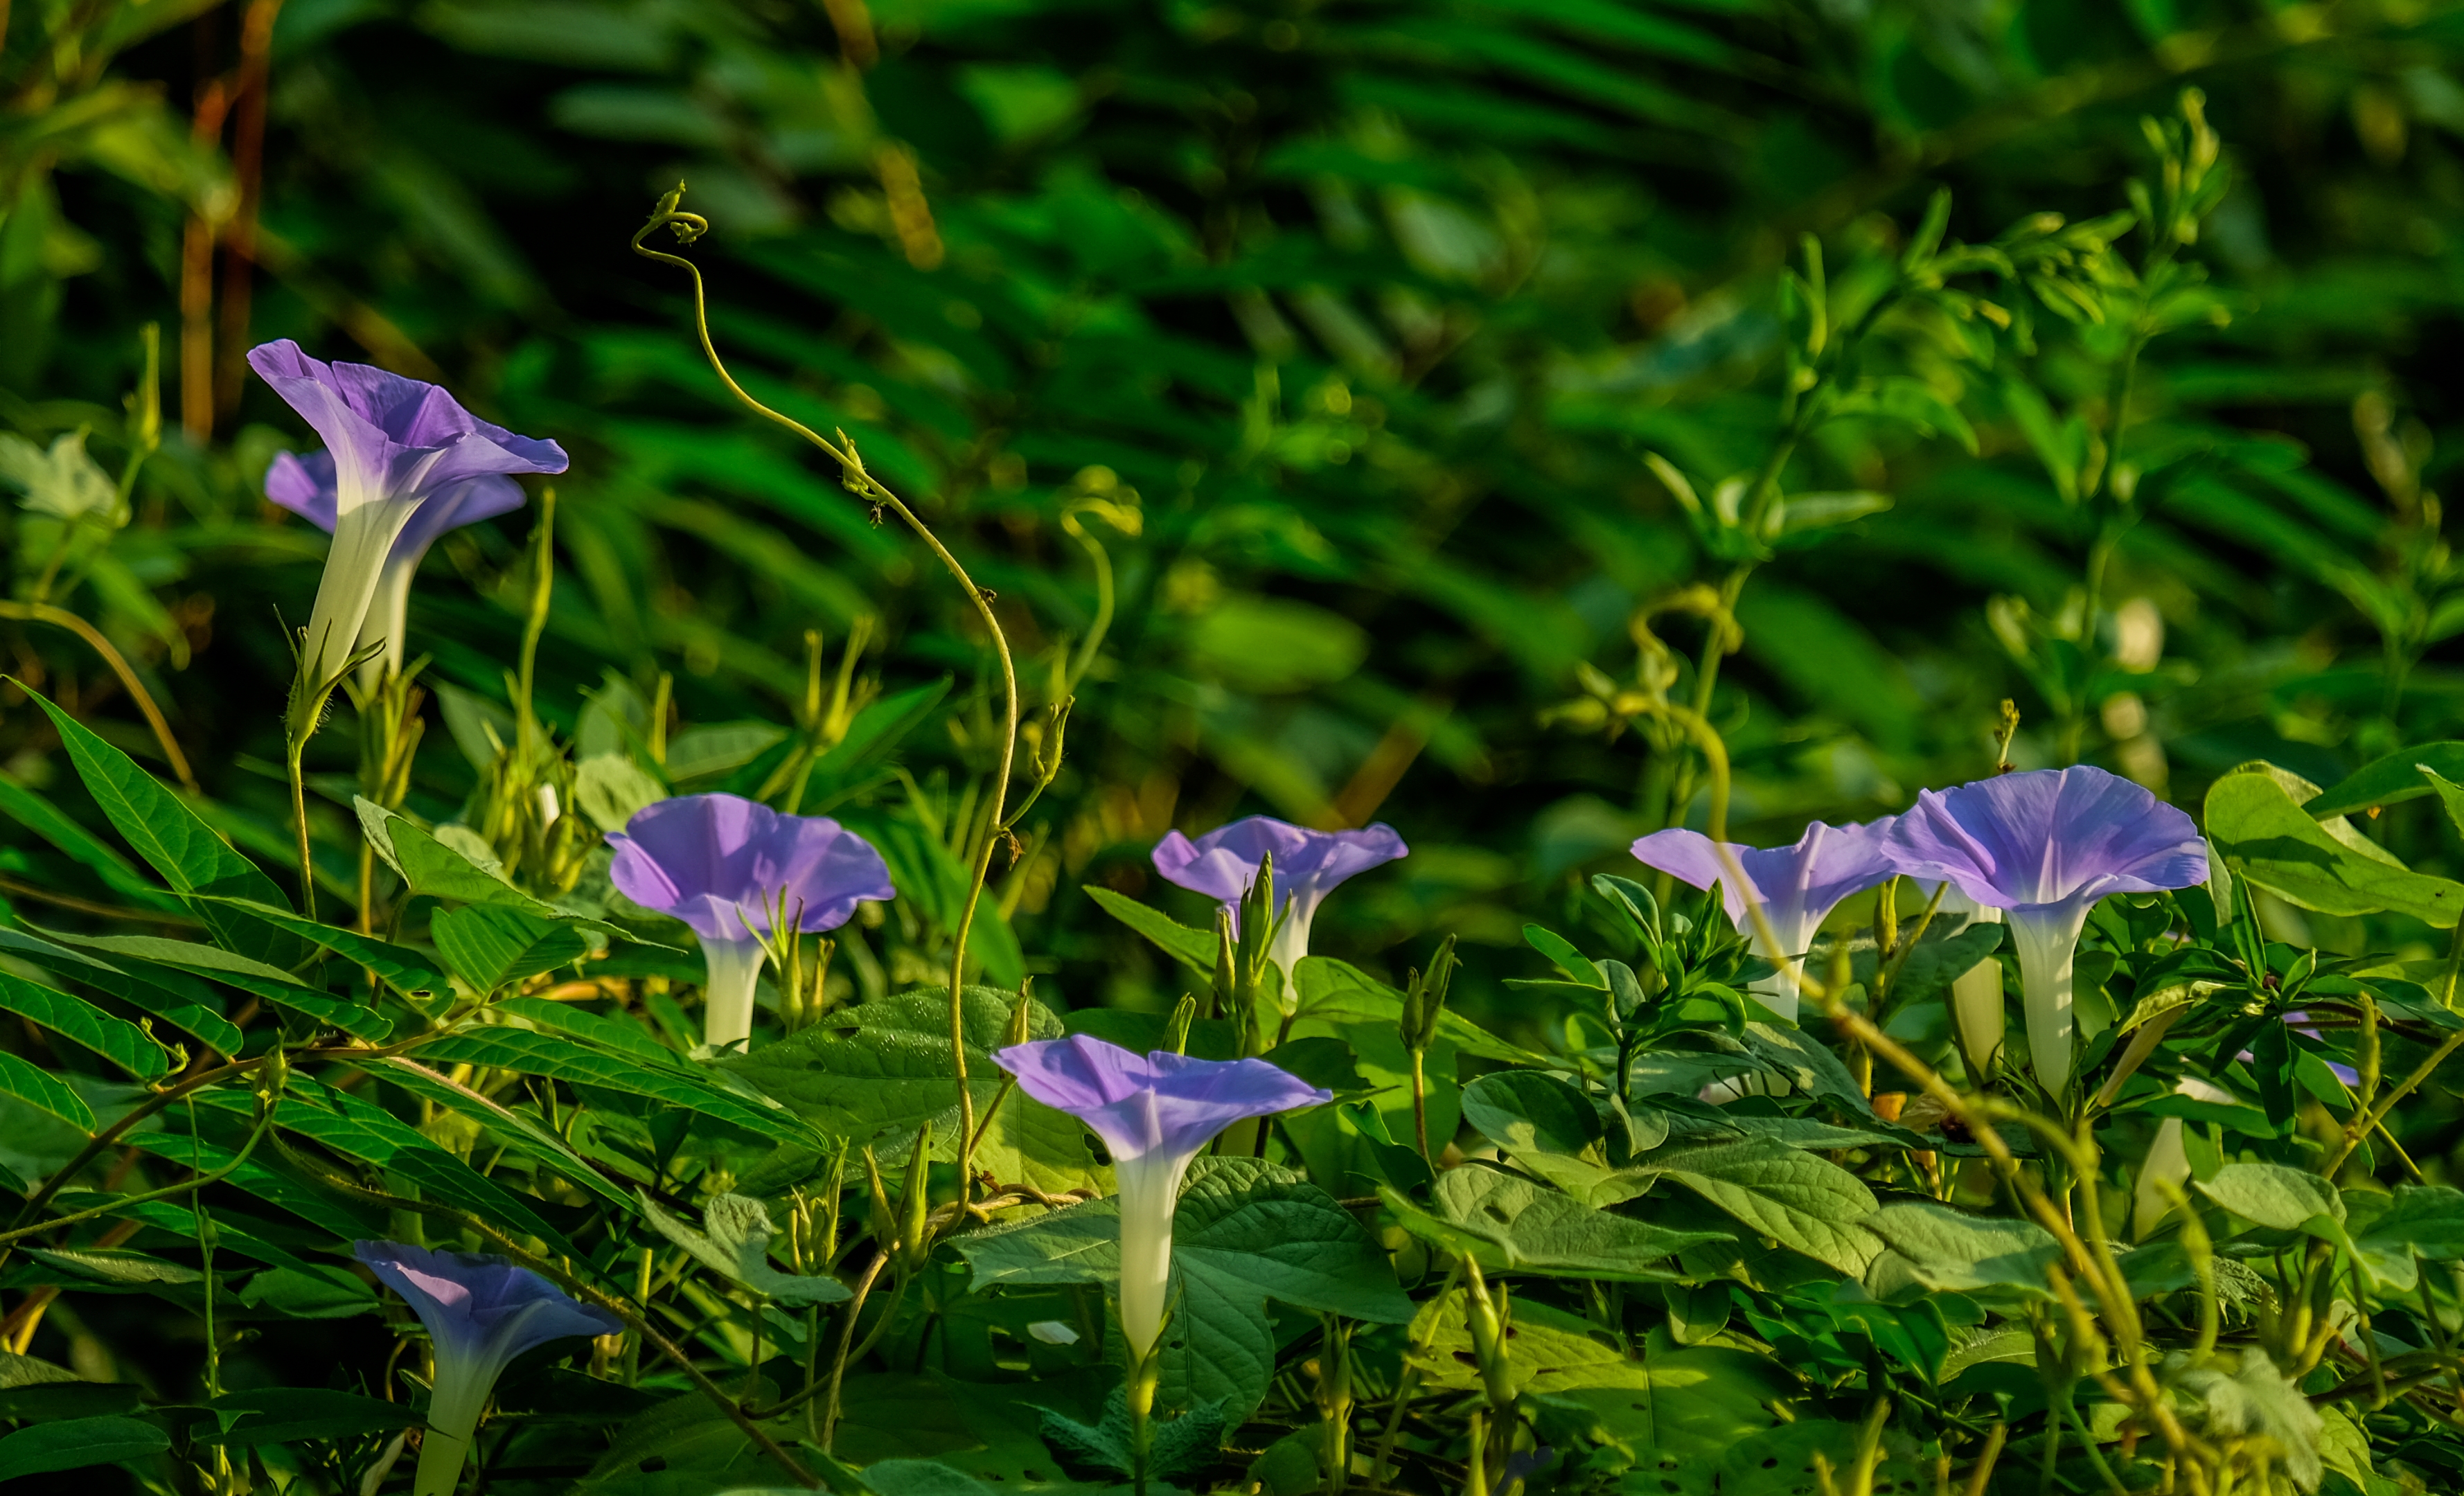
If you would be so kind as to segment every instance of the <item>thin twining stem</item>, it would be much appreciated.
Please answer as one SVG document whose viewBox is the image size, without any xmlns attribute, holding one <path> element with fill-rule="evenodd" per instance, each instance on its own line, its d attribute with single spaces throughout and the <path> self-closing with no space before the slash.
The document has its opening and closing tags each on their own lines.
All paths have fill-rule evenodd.
<svg viewBox="0 0 2464 1496">
<path fill-rule="evenodd" d="M 695 330 L 708 363 L 735 398 L 753 412 L 803 437 L 840 464 L 847 486 L 863 497 L 891 510 L 935 554 L 966 593 L 993 643 L 1003 677 L 1004 725 L 982 838 L 970 860 L 970 879 L 955 931 L 948 989 L 952 1053 L 959 1111 L 961 1189 L 972 1188 L 971 1155 L 977 1126 L 967 1068 L 963 976 L 969 935 L 988 879 L 990 861 L 1003 830 L 1002 812 L 1013 765 L 1021 715 L 1017 674 L 1008 643 L 991 604 L 993 595 L 975 584 L 961 563 L 901 498 L 869 473 L 849 442 L 844 448 L 752 396 L 733 378 L 714 344 L 709 328 L 703 275 L 693 261 L 645 246 L 644 240 L 662 225 L 671 228 L 681 244 L 690 244 L 709 231 L 707 220 L 677 209 L 684 188 L 682 185 L 665 196 L 629 243 L 636 254 L 684 270 L 692 279 Z"/>
<path fill-rule="evenodd" d="M 193 794 L 203 792 L 164 715 L 124 658 L 101 632 L 77 613 L 44 603 L 23 603 L 0 600 L 0 617 L 47 623 L 75 632 L 104 660 L 144 716 L 168 764 L 183 786 Z"/>
</svg>

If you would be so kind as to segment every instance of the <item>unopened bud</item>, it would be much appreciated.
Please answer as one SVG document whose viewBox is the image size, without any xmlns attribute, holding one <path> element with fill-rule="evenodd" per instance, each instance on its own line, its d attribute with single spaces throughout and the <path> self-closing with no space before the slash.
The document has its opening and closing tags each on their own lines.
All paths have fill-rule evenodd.
<svg viewBox="0 0 2464 1496">
<path fill-rule="evenodd" d="M 1014 1047 L 1029 1042 L 1033 1003 L 1031 994 L 1032 977 L 1022 981 L 1019 996 L 1011 1011 L 1003 1035 L 1003 1047 Z"/>
<path fill-rule="evenodd" d="M 1397 1036 L 1408 1052 L 1423 1053 L 1434 1044 L 1454 969 L 1459 965 L 1456 956 L 1456 936 L 1449 935 L 1440 946 L 1426 973 L 1413 971 L 1403 1004 Z"/>
<path fill-rule="evenodd" d="M 1166 1036 L 1166 1047 L 1179 1055 L 1187 1055 L 1190 1028 L 1197 1015 L 1197 1002 L 1193 997 L 1184 994 L 1177 1001 L 1168 1023 Z"/>
</svg>

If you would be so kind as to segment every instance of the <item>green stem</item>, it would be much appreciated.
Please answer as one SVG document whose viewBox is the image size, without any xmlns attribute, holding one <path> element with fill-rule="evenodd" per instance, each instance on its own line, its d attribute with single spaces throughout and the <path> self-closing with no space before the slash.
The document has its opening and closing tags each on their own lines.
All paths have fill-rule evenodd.
<svg viewBox="0 0 2464 1496">
<path fill-rule="evenodd" d="M 2428 1080 L 2446 1060 L 2464 1045 L 2464 1028 L 2451 1033 L 2406 1079 L 2388 1090 L 2374 1108 L 2357 1113 L 2354 1119 L 2346 1123 L 2341 1148 L 2318 1170 L 2321 1177 L 2332 1178 L 2366 1135 L 2381 1125 L 2396 1105 Z M 2464 974 L 2464 920 L 2459 920 L 2451 941 L 2451 952 L 2440 996 L 2441 1006 L 2453 1008 L 2460 976 Z"/>
<path fill-rule="evenodd" d="M 961 1193 L 972 1193 L 972 1140 L 976 1132 L 974 1104 L 968 1077 L 963 981 L 969 935 L 984 891 L 993 851 L 1002 836 L 1002 812 L 1012 773 L 1021 715 L 1017 675 L 1008 641 L 991 605 L 992 596 L 975 583 L 960 562 L 902 499 L 869 473 L 849 443 L 844 450 L 808 427 L 755 399 L 734 379 L 715 348 L 709 330 L 704 279 L 697 266 L 683 257 L 646 247 L 643 241 L 662 225 L 672 229 L 680 243 L 690 243 L 708 232 L 708 221 L 676 208 L 684 187 L 678 186 L 633 236 L 630 247 L 641 256 L 685 270 L 692 279 L 695 329 L 707 361 L 733 396 L 751 411 L 799 435 L 841 464 L 845 484 L 862 496 L 892 511 L 935 556 L 967 595 L 995 648 L 1003 681 L 1004 725 L 981 843 L 969 863 L 969 884 L 954 932 L 948 993 L 950 1038 L 959 1114 Z"/>
<path fill-rule="evenodd" d="M 166 718 L 120 651 L 96 627 L 77 613 L 40 602 L 25 603 L 0 600 L 0 618 L 48 623 L 75 633 L 104 661 L 143 715 L 172 771 L 185 788 L 193 793 L 202 793 L 190 764 L 173 736 Z"/>
</svg>

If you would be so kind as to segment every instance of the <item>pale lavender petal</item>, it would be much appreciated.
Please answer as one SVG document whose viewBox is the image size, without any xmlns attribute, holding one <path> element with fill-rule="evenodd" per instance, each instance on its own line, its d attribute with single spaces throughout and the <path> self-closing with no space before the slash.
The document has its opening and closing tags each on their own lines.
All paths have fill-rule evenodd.
<svg viewBox="0 0 2464 1496">
<path fill-rule="evenodd" d="M 1355 874 L 1408 855 L 1408 849 L 1397 832 L 1382 823 L 1356 830 L 1316 831 L 1264 816 L 1251 816 L 1219 828 L 1193 842 L 1177 831 L 1168 832 L 1153 852 L 1154 866 L 1167 881 L 1215 898 L 1237 918 L 1237 905 L 1253 884 L 1268 854 L 1273 856 L 1274 886 L 1267 891 L 1271 908 L 1288 913 L 1271 954 L 1289 980 L 1292 967 L 1306 951 L 1316 908 L 1333 889 Z"/>
<path fill-rule="evenodd" d="M 526 501 L 522 488 L 509 477 L 499 474 L 487 474 L 441 492 L 421 506 L 406 525 L 394 547 L 393 557 L 414 566 L 435 539 L 449 531 L 520 509 Z"/>
<path fill-rule="evenodd" d="M 2210 874 L 2205 847 L 2190 818 L 2136 784 L 2089 765 L 2065 769 L 2015 773 L 1920 795 L 1917 805 L 1899 819 L 1888 840 L 1889 854 L 1901 873 L 1948 880 L 1980 904 L 2013 910 L 2053 906 L 2115 892 L 2154 891 L 2203 885 Z"/>
<path fill-rule="evenodd" d="M 266 498 L 329 533 L 335 528 L 337 507 L 335 463 L 331 451 L 320 450 L 302 457 L 288 451 L 277 452 L 264 477 Z"/>
<path fill-rule="evenodd" d="M 1005 1047 L 994 1056 L 1027 1095 L 1078 1118 L 1102 1136 L 1116 1160 L 1133 1160 L 1157 1153 L 1173 1156 L 1191 1156 L 1233 1122 L 1331 1101 L 1331 1092 L 1310 1086 L 1264 1060 L 1208 1061 L 1158 1050 L 1143 1056 L 1087 1035 Z"/>
<path fill-rule="evenodd" d="M 618 890 L 637 904 L 680 918 L 707 940 L 741 941 L 748 930 L 768 932 L 782 893 L 790 914 L 801 909 L 800 930 L 827 931 L 845 923 L 860 902 L 891 900 L 896 893 L 877 849 L 827 818 L 790 817 L 737 795 L 708 794 L 663 800 L 635 814 L 624 832 L 606 838 L 615 850 L 609 872 Z"/>
<path fill-rule="evenodd" d="M 1843 899 L 1878 886 L 1895 873 L 1883 847 L 1891 823 L 1888 819 L 1869 825 L 1836 827 L 1817 822 L 1810 825 L 1797 843 L 1786 847 L 1756 848 L 1729 843 L 1728 847 L 1754 896 L 1764 905 L 1766 917 L 1786 944 L 1806 941 Z M 1631 850 L 1637 859 L 1698 888 L 1722 887 L 1724 908 L 1742 932 L 1749 926 L 1747 900 L 1711 839 L 1685 828 L 1670 828 L 1638 840 Z M 1779 953 L 1800 956 L 1801 948 Z"/>
</svg>

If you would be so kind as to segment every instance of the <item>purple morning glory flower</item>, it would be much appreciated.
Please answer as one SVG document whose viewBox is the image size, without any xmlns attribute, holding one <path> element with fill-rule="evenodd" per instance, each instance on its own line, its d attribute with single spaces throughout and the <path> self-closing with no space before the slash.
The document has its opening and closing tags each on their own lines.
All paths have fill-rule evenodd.
<svg viewBox="0 0 2464 1496">
<path fill-rule="evenodd" d="M 515 473 L 564 472 L 569 460 L 558 443 L 518 436 L 470 415 L 444 388 L 365 365 L 317 362 L 288 340 L 263 344 L 249 354 L 250 364 L 324 439 L 334 462 L 334 540 L 310 617 L 305 667 L 312 683 L 331 679 L 353 652 L 402 536 L 421 511 L 440 499 L 461 495 L 458 508 L 468 511 L 473 481 Z M 399 660 L 399 640 L 387 637 L 388 659 Z M 296 475 L 285 474 L 285 490 L 297 491 Z M 429 539 L 451 524 L 437 524 Z"/>
<path fill-rule="evenodd" d="M 1753 988 L 1780 1017 L 1794 1019 L 1799 1003 L 1801 958 L 1823 922 L 1841 900 L 1883 883 L 1897 870 L 1882 849 L 1889 821 L 1839 828 L 1814 822 L 1793 847 L 1764 849 L 1727 844 L 1749 888 L 1739 889 L 1710 838 L 1689 829 L 1670 828 L 1643 837 L 1632 846 L 1635 858 L 1701 890 L 1720 884 L 1726 912 L 1758 955 L 1780 968 L 1774 976 L 1755 982 Z M 1760 904 L 1778 950 L 1766 950 L 1749 914 L 1748 892 Z"/>
<path fill-rule="evenodd" d="M 2032 1057 L 2038 1078 L 2048 1090 L 2058 1094 L 2070 1078 L 2074 1062 L 2073 959 L 2090 908 L 2108 893 L 2160 891 L 2203 884 L 2210 874 L 2206 847 L 2189 817 L 2136 784 L 2090 765 L 2015 773 L 1920 795 L 1916 805 L 1894 823 L 1885 843 L 1899 871 L 1915 877 L 1946 879 L 1977 903 L 2006 910 L 2020 970 Z"/>
<path fill-rule="evenodd" d="M 847 922 L 859 902 L 892 900 L 896 893 L 882 857 L 866 840 L 826 818 L 788 816 L 738 796 L 715 793 L 662 800 L 634 814 L 623 832 L 606 838 L 614 852 L 610 874 L 617 889 L 637 904 L 683 920 L 700 935 L 708 971 L 704 993 L 707 1044 L 718 1048 L 750 1038 L 756 980 L 769 953 L 764 943 L 781 905 L 798 932 L 830 931 Z"/>
<path fill-rule="evenodd" d="M 451 1496 L 477 1423 L 497 1378 L 511 1362 L 532 1348 L 559 1339 L 617 1333 L 624 1322 L 605 1309 L 580 1304 L 535 1272 L 493 1256 L 429 1250 L 397 1243 L 362 1241 L 354 1244 L 355 1256 L 407 1302 L 428 1331 L 434 1356 L 434 1380 L 413 1496 Z"/>
<path fill-rule="evenodd" d="M 1239 901 L 1254 883 L 1262 863 L 1271 853 L 1275 885 L 1269 891 L 1270 906 L 1286 911 L 1268 955 L 1284 975 L 1287 999 L 1294 993 L 1294 967 L 1308 952 L 1309 930 L 1319 902 L 1338 885 L 1358 873 L 1409 854 L 1398 833 L 1381 823 L 1359 830 L 1315 831 L 1265 816 L 1252 816 L 1211 831 L 1193 842 L 1177 830 L 1167 833 L 1153 851 L 1156 871 L 1173 884 L 1217 898 L 1237 918 Z"/>
<path fill-rule="evenodd" d="M 1161 1050 L 1143 1055 L 1085 1035 L 1005 1047 L 994 1056 L 1028 1096 L 1078 1118 L 1101 1137 L 1113 1157 L 1121 1222 L 1121 1311 L 1133 1366 L 1144 1361 L 1161 1331 L 1171 1266 L 1173 1215 L 1185 1175 L 1195 1156 L 1232 1122 L 1329 1102 L 1332 1092 L 1313 1087 L 1264 1060 L 1206 1061 Z"/>
<path fill-rule="evenodd" d="M 399 671 L 405 654 L 407 597 L 413 578 L 431 544 L 447 531 L 519 509 L 525 500 L 521 488 L 506 475 L 487 474 L 440 491 L 418 507 L 401 530 L 385 561 L 354 646 L 382 642 L 384 653 L 363 669 L 371 677 Z M 319 451 L 302 457 L 288 451 L 277 452 L 264 478 L 266 497 L 331 534 L 336 528 L 338 497 L 337 466 L 331 451 Z"/>
</svg>

